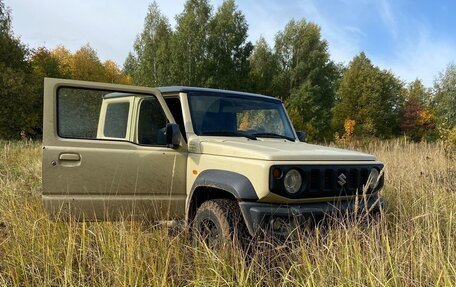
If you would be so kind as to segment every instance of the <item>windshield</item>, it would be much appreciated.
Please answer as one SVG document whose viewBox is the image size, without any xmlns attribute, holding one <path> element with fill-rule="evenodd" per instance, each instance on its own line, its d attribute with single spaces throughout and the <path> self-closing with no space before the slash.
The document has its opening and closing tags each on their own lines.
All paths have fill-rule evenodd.
<svg viewBox="0 0 456 287">
<path fill-rule="evenodd" d="M 193 92 L 188 94 L 189 103 L 194 132 L 198 135 L 242 136 L 255 139 L 257 137 L 283 138 L 295 140 L 295 138 L 292 128 L 281 102 L 277 100 L 244 96 L 228 95 L 221 93 Z"/>
</svg>

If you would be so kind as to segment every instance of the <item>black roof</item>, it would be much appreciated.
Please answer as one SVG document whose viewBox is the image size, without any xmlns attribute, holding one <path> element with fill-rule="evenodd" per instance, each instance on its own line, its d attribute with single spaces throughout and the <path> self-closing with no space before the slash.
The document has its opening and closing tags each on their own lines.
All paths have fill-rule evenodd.
<svg viewBox="0 0 456 287">
<path fill-rule="evenodd" d="M 184 92 L 194 92 L 217 93 L 222 93 L 225 95 L 241 96 L 256 97 L 264 98 L 266 99 L 280 101 L 279 99 L 269 96 L 251 93 L 235 91 L 219 89 L 205 88 L 194 87 L 182 86 L 167 86 L 165 87 L 159 87 L 158 90 L 163 94 L 168 94 Z M 113 98 L 129 96 L 134 95 L 134 93 L 113 92 L 108 94 L 104 95 L 103 98 Z"/>
<path fill-rule="evenodd" d="M 222 93 L 228 95 L 238 96 L 257 97 L 280 101 L 279 99 L 269 96 L 262 95 L 258 94 L 242 92 L 227 90 L 220 89 L 200 88 L 196 87 L 178 86 L 170 86 L 166 87 L 160 87 L 158 88 L 162 94 L 180 93 L 181 92 L 185 93 L 192 92 L 217 93 Z"/>
<path fill-rule="evenodd" d="M 165 87 L 160 87 L 158 88 L 162 94 L 176 93 L 183 92 L 196 92 L 217 93 L 221 93 L 225 94 L 230 95 L 257 97 L 261 97 L 265 98 L 279 100 L 275 98 L 274 97 L 251 93 L 236 91 L 219 89 L 205 88 L 196 87 L 180 86 L 167 86 Z"/>
</svg>

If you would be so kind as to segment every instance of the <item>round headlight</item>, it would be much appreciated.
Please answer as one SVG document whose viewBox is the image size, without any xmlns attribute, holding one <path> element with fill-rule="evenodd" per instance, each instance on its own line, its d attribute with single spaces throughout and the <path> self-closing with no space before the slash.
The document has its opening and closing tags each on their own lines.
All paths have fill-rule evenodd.
<svg viewBox="0 0 456 287">
<path fill-rule="evenodd" d="M 377 186 L 379 179 L 379 173 L 377 169 L 373 168 L 372 168 L 370 172 L 369 179 L 369 186 L 371 190 L 375 189 Z"/>
<path fill-rule="evenodd" d="M 295 169 L 291 169 L 291 170 L 287 172 L 284 178 L 284 185 L 285 189 L 288 193 L 293 194 L 297 193 L 300 189 L 302 184 L 302 178 L 300 172 Z"/>
</svg>

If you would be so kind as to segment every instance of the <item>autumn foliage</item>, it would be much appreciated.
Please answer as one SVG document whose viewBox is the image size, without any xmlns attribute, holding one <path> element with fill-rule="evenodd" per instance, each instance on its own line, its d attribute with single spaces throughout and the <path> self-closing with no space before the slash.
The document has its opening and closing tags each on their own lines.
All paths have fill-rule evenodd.
<svg viewBox="0 0 456 287">
<path fill-rule="evenodd" d="M 429 92 L 423 86 L 420 81 L 414 81 L 409 86 L 405 92 L 405 100 L 403 109 L 403 113 L 400 125 L 403 132 L 413 140 L 418 141 L 428 139 L 433 136 L 436 126 L 436 120 L 429 106 L 430 96 Z"/>
<path fill-rule="evenodd" d="M 151 3 L 144 19 L 144 29 L 140 31 L 121 69 L 113 60 L 100 60 L 95 50 L 88 44 L 73 52 L 61 45 L 52 49 L 44 48 L 30 49 L 13 34 L 11 23 L 11 11 L 0 1 L 0 117 L 0 138 L 40 137 L 42 122 L 43 77 L 50 77 L 155 87 L 173 85 L 186 85 L 237 90 L 265 94 L 282 100 L 296 129 L 305 131 L 310 141 L 332 141 L 336 134 L 346 141 L 356 138 L 377 138 L 388 139 L 404 135 L 415 141 L 447 139 L 456 126 L 456 65 L 450 65 L 436 78 L 433 89 L 425 88 L 420 79 L 407 84 L 390 71 L 376 66 L 363 51 L 346 64 L 336 64 L 331 58 L 327 41 L 323 39 L 318 25 L 305 19 L 291 20 L 277 32 L 272 44 L 261 38 L 254 44 L 249 40 L 247 19 L 234 0 L 226 0 L 216 9 L 206 0 L 186 0 L 183 11 L 177 15 L 174 27 L 155 2 Z M 258 117 L 246 114 L 240 127 L 245 129 L 254 127 Z"/>
</svg>

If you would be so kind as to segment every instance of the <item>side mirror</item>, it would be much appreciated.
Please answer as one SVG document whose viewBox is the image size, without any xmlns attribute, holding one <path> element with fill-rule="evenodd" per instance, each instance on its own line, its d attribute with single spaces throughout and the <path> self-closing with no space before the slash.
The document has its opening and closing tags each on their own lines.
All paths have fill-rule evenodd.
<svg viewBox="0 0 456 287">
<path fill-rule="evenodd" d="M 303 131 L 297 131 L 296 133 L 298 138 L 300 142 L 306 142 L 306 133 Z"/>
<path fill-rule="evenodd" d="M 168 123 L 166 126 L 166 142 L 167 146 L 172 148 L 176 148 L 179 146 L 180 142 L 180 134 L 181 136 L 180 130 L 178 124 L 172 123 Z"/>
</svg>

